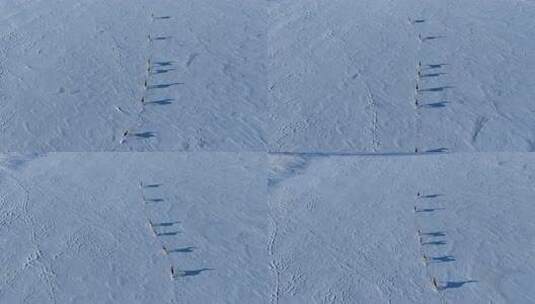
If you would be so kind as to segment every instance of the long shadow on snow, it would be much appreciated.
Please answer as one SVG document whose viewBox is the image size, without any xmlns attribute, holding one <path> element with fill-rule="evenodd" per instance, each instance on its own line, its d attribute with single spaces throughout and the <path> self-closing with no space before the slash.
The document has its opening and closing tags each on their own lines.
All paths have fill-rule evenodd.
<svg viewBox="0 0 535 304">
<path fill-rule="evenodd" d="M 432 73 L 422 74 L 421 77 L 424 78 L 428 78 L 437 77 L 442 75 L 446 75 L 447 73 L 438 72 L 436 73 Z"/>
<path fill-rule="evenodd" d="M 429 241 L 427 242 L 423 242 L 422 245 L 432 245 L 434 246 L 445 245 L 448 243 L 445 241 Z"/>
<path fill-rule="evenodd" d="M 436 36 L 427 36 L 423 38 L 423 41 L 426 41 L 440 39 L 445 38 L 447 37 L 442 35 L 438 35 Z"/>
<path fill-rule="evenodd" d="M 154 75 L 163 74 L 173 71 L 177 70 L 175 69 L 158 69 L 156 70 L 150 74 Z"/>
<path fill-rule="evenodd" d="M 164 99 L 152 101 L 145 103 L 148 105 L 169 105 L 173 103 L 174 99 L 168 98 L 166 99 Z"/>
<path fill-rule="evenodd" d="M 149 132 L 144 132 L 134 133 L 133 135 L 140 138 L 151 138 L 156 136 L 154 132 L 148 131 Z"/>
<path fill-rule="evenodd" d="M 416 210 L 416 213 L 428 213 L 436 211 L 444 210 L 446 208 L 422 208 L 424 209 L 420 209 Z"/>
<path fill-rule="evenodd" d="M 190 247 L 179 248 L 167 251 L 170 253 L 189 253 L 194 251 L 197 247 L 190 246 Z"/>
<path fill-rule="evenodd" d="M 215 269 L 209 268 L 201 268 L 203 269 L 191 270 L 183 270 L 183 276 L 195 276 L 201 274 L 202 272 L 214 270 Z"/>
<path fill-rule="evenodd" d="M 451 256 L 442 256 L 440 257 L 431 257 L 432 263 L 443 263 L 456 261 L 455 257 Z"/>
<path fill-rule="evenodd" d="M 426 104 L 422 105 L 422 107 L 427 108 L 442 108 L 446 107 L 446 105 L 450 102 L 444 101 L 442 102 L 438 102 Z"/>
<path fill-rule="evenodd" d="M 422 198 L 434 198 L 439 197 L 444 195 L 442 194 L 430 194 L 428 195 L 424 195 L 420 197 Z"/>
<path fill-rule="evenodd" d="M 162 66 L 172 66 L 174 62 L 172 61 L 157 61 L 159 62 L 154 62 L 154 65 L 160 66 L 164 67 Z"/>
<path fill-rule="evenodd" d="M 143 185 L 143 188 L 157 188 L 161 186 L 163 184 L 146 184 L 148 185 Z"/>
<path fill-rule="evenodd" d="M 178 85 L 182 85 L 185 84 L 180 82 L 176 82 L 174 83 L 164 84 L 156 85 L 152 85 L 147 88 L 151 89 L 162 89 L 167 88 Z"/>
<path fill-rule="evenodd" d="M 436 69 L 441 68 L 447 65 L 446 63 L 442 63 L 438 64 L 428 64 L 426 65 L 427 69 Z"/>
<path fill-rule="evenodd" d="M 458 288 L 459 288 L 468 283 L 475 283 L 479 281 L 473 280 L 468 280 L 466 281 L 450 281 L 446 282 L 446 284 L 443 288 L 443 289 Z"/>
<path fill-rule="evenodd" d="M 167 227 L 172 226 L 176 224 L 178 224 L 181 222 L 179 221 L 172 221 L 174 222 L 169 222 L 153 223 L 154 228 L 155 227 Z"/>
<path fill-rule="evenodd" d="M 452 86 L 442 86 L 440 87 L 436 87 L 424 89 L 420 89 L 419 92 L 441 92 L 445 90 L 453 88 Z"/>
</svg>

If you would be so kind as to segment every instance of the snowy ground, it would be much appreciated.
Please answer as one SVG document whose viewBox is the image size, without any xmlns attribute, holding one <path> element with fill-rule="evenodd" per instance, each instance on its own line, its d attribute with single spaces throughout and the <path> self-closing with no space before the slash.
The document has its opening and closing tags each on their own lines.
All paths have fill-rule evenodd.
<svg viewBox="0 0 535 304">
<path fill-rule="evenodd" d="M 535 155 L 524 154 L 482 155 L 459 154 L 454 156 L 449 155 L 417 157 L 407 156 L 393 157 L 383 156 L 361 157 L 302 157 L 288 156 L 271 158 L 273 169 L 270 191 L 270 213 L 272 229 L 269 246 L 270 264 L 275 275 L 272 291 L 272 303 L 534 303 L 535 293 L 530 287 L 535 278 L 535 266 L 532 261 L 535 254 L 535 207 L 532 202 L 535 195 Z M 436 278 L 440 289 L 437 293 L 432 288 L 432 278 Z M 426 265 L 423 261 L 424 254 L 429 259 Z M 418 229 L 422 239 L 418 241 Z"/>
<path fill-rule="evenodd" d="M 535 151 L 535 110 L 533 100 L 535 81 L 535 6 L 533 1 L 509 0 L 394 1 L 390 0 L 196 0 L 121 1 L 8 0 L 0 2 L 0 151 L 200 151 L 355 152 L 400 152 L 436 150 L 463 151 Z M 423 65 L 419 87 L 420 108 L 413 105 L 419 60 Z M 126 128 L 131 131 L 125 144 L 119 143 Z M 152 57 L 152 72 L 147 76 L 146 63 Z M 142 96 L 146 98 L 145 106 L 140 105 Z"/>
<path fill-rule="evenodd" d="M 532 262 L 535 251 L 535 207 L 532 202 L 535 195 L 535 156 L 528 154 L 471 154 L 415 156 L 307 156 L 222 153 L 165 154 L 59 153 L 39 157 L 3 156 L 0 167 L 0 242 L 3 249 L 0 253 L 0 303 L 354 303 L 532 303 L 535 299 L 531 284 L 535 279 L 535 267 Z M 170 265 L 186 272 L 186 276 L 171 281 Z M 435 292 L 430 284 L 433 277 L 437 279 L 440 290 Z M 155 225 L 157 237 L 153 236 L 148 225 L 149 218 Z M 161 254 L 162 244 L 172 251 L 166 256 Z M 423 255 L 429 257 L 427 266 L 423 261 Z"/>
<path fill-rule="evenodd" d="M 266 194 L 266 170 L 262 170 L 265 156 L 242 154 L 126 154 L 122 153 L 80 154 L 59 153 L 31 160 L 9 158 L 1 163 L 0 182 L 0 273 L 0 303 L 238 303 L 238 299 L 248 299 L 249 303 L 261 303 L 268 297 L 270 277 L 266 248 L 268 232 Z M 185 276 L 174 281 L 170 279 L 170 265 L 187 272 Z M 149 219 L 155 224 L 156 238 L 149 228 Z M 162 244 L 171 252 L 166 256 L 162 254 Z M 139 187 L 140 180 L 145 184 L 144 189 Z"/>
<path fill-rule="evenodd" d="M 388 1 L 368 0 L 357 1 L 337 0 L 279 0 L 270 11 L 269 45 L 270 51 L 270 101 L 274 123 L 270 125 L 271 151 L 315 152 L 322 151 L 389 151 L 437 150 L 462 151 L 535 151 L 535 105 L 533 101 L 535 80 L 535 2 L 511 0 Z M 414 101 L 418 61 L 423 67 L 419 83 L 419 109 L 415 108 Z"/>
<path fill-rule="evenodd" d="M 438 303 L 535 303 L 535 263 L 535 153 L 535 134 L 535 0 L 450 0 L 446 1 L 388 0 L 4 0 L 0 2 L 0 249 L 0 303 L 267 303 L 271 304 Z"/>
<path fill-rule="evenodd" d="M 120 1 L 98 0 L 85 1 L 59 0 L 37 1 L 8 0 L 0 3 L 0 140 L 1 151 L 113 151 L 117 150 L 160 151 L 218 150 L 223 151 L 253 151 L 266 150 L 262 126 L 266 125 L 265 113 L 267 96 L 265 65 L 267 50 L 265 35 L 267 14 L 260 0 L 143 1 L 139 0 Z M 130 129 L 131 135 L 123 145 L 119 143 L 125 129 Z M 147 76 L 147 61 L 150 57 L 152 70 Z M 140 100 L 144 95 L 146 103 L 143 107 Z"/>
</svg>

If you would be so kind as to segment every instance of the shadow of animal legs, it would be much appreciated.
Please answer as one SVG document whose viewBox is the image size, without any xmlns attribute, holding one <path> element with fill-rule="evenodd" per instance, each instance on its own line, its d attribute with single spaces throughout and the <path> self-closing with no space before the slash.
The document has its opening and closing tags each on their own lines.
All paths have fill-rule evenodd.
<svg viewBox="0 0 535 304">
<path fill-rule="evenodd" d="M 157 188 L 161 186 L 163 184 L 146 184 L 148 185 L 143 185 L 144 188 Z"/>
<path fill-rule="evenodd" d="M 444 108 L 449 103 L 447 102 L 437 102 L 433 103 L 430 103 L 422 105 L 422 107 L 427 108 Z"/>
<path fill-rule="evenodd" d="M 190 247 L 179 248 L 171 250 L 169 250 L 169 253 L 188 253 L 193 252 L 196 247 L 194 247 L 190 246 Z"/>
<path fill-rule="evenodd" d="M 424 245 L 432 245 L 436 246 L 441 245 L 445 245 L 446 243 L 446 241 L 428 241 L 430 242 L 425 242 L 421 244 Z"/>
<path fill-rule="evenodd" d="M 208 268 L 201 268 L 203 269 L 193 270 L 185 270 L 181 272 L 183 272 L 183 276 L 195 276 L 201 274 L 203 272 L 212 270 L 214 269 Z"/>
<path fill-rule="evenodd" d="M 150 131 L 148 132 L 144 132 L 134 133 L 133 135 L 140 138 L 151 138 L 156 136 L 154 132 L 150 132 Z"/>
<path fill-rule="evenodd" d="M 432 257 L 432 261 L 435 263 L 439 263 L 452 262 L 457 260 L 452 256 L 442 256 L 440 257 Z"/>
<path fill-rule="evenodd" d="M 446 148 L 438 148 L 436 149 L 426 150 L 425 153 L 444 153 L 450 151 Z"/>
<path fill-rule="evenodd" d="M 446 282 L 446 284 L 443 288 L 443 289 L 458 288 L 459 288 L 468 283 L 475 283 L 478 281 L 474 280 L 469 280 L 465 281 L 450 281 Z"/>
<path fill-rule="evenodd" d="M 160 89 L 167 88 L 173 86 L 179 85 L 183 85 L 185 83 L 180 83 L 176 82 L 178 83 L 163 84 L 157 85 L 152 85 L 147 88 L 152 89 Z"/>
<path fill-rule="evenodd" d="M 171 102 L 175 100 L 173 99 L 168 98 L 166 99 L 157 100 L 153 101 L 147 102 L 147 104 L 160 105 L 169 105 L 173 103 Z"/>
</svg>

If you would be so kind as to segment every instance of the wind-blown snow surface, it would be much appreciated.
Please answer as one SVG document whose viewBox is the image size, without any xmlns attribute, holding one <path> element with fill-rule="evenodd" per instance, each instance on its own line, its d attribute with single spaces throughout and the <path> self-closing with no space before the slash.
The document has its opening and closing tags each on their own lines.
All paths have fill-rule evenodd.
<svg viewBox="0 0 535 304">
<path fill-rule="evenodd" d="M 388 0 L 197 0 L 117 1 L 101 0 L 79 1 L 54 0 L 42 1 L 5 0 L 0 3 L 0 151 L 180 151 L 375 152 L 443 150 L 456 151 L 535 151 L 535 90 L 535 6 L 533 1 L 505 0 L 400 1 Z M 419 60 L 423 66 L 419 87 L 419 109 L 413 105 Z M 143 87 L 149 57 L 152 66 L 147 89 Z M 120 145 L 121 136 L 126 129 L 131 130 L 128 140 Z M 145 107 L 141 106 L 142 95 L 146 98 Z"/>
<path fill-rule="evenodd" d="M 266 125 L 265 119 L 267 94 L 265 66 L 267 54 L 266 37 L 266 12 L 263 0 L 207 0 L 185 1 L 164 0 L 152 1 L 133 0 L 123 1 L 95 0 L 86 1 L 58 0 L 36 1 L 9 0 L 0 2 L 0 141 L 1 151 L 112 151 L 116 150 L 157 151 L 221 150 L 225 151 L 266 150 L 262 126 Z M 132 134 L 124 144 L 119 143 L 126 128 Z M 147 75 L 147 62 L 150 57 L 152 71 Z M 145 95 L 145 107 L 140 101 Z"/>
<path fill-rule="evenodd" d="M 535 293 L 531 287 L 534 280 L 535 230 L 535 155 L 509 154 L 402 156 L 307 156 L 221 153 L 165 154 L 61 153 L 35 157 L 5 155 L 0 162 L 0 292 L 1 303 L 384 303 L 534 303 Z M 170 280 L 170 264 L 186 272 L 187 276 Z M 432 277 L 437 279 L 440 291 L 433 291 L 431 284 Z M 153 223 L 158 237 L 153 236 L 148 225 L 149 218 Z M 168 256 L 160 254 L 162 244 L 171 251 Z M 427 267 L 423 261 L 423 255 L 428 257 Z"/>
<path fill-rule="evenodd" d="M 271 157 L 273 176 L 270 183 L 271 233 L 268 249 L 273 276 L 271 303 L 534 303 L 535 293 L 530 286 L 535 279 L 535 266 L 532 261 L 535 254 L 535 204 L 535 155 L 469 155 L 461 154 L 456 156 L 396 157 L 307 157 L 281 156 Z M 441 289 L 438 293 L 432 289 L 431 280 L 435 277 Z M 423 254 L 430 259 L 426 267 L 423 262 Z M 421 230 L 422 244 L 418 240 L 418 230 Z M 422 198 L 416 199 L 419 191 Z"/>
<path fill-rule="evenodd" d="M 270 61 L 269 72 L 274 121 L 270 130 L 272 151 L 316 152 L 321 151 L 402 151 L 447 149 L 451 151 L 535 151 L 535 145 L 535 41 L 535 3 L 531 1 L 503 0 L 402 1 L 372 0 L 355 1 L 343 0 L 280 0 L 271 8 L 269 35 Z M 418 62 L 422 62 L 418 96 L 420 107 L 416 110 L 414 103 Z"/>
<path fill-rule="evenodd" d="M 268 232 L 266 194 L 266 172 L 263 168 L 265 156 L 249 154 L 201 154 L 190 155 L 150 153 L 124 153 L 80 154 L 58 153 L 31 160 L 9 157 L 1 162 L 0 179 L 0 303 L 237 303 L 246 298 L 250 303 L 262 303 L 268 296 L 271 277 L 267 261 L 266 245 Z M 186 272 L 186 276 L 171 281 L 170 266 Z M 157 237 L 152 235 L 148 220 L 153 222 Z M 162 255 L 162 244 L 168 248 L 169 256 Z M 138 187 L 141 180 L 145 187 Z"/>
</svg>

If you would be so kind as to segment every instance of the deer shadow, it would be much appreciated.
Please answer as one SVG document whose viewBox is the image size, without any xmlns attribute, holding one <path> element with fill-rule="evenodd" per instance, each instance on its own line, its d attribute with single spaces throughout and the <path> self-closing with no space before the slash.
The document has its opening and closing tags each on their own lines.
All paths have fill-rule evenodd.
<svg viewBox="0 0 535 304">
<path fill-rule="evenodd" d="M 444 195 L 441 194 L 427 194 L 429 195 L 424 195 L 420 197 L 422 198 L 434 198 L 439 197 Z"/>
<path fill-rule="evenodd" d="M 448 281 L 444 287 L 443 285 L 443 289 L 448 289 L 459 288 L 469 283 L 475 283 L 479 281 L 473 280 L 467 280 L 465 281 Z"/>
<path fill-rule="evenodd" d="M 164 99 L 152 101 L 146 103 L 146 104 L 159 105 L 168 105 L 172 104 L 174 99 L 166 98 L 168 99 Z"/>
<path fill-rule="evenodd" d="M 202 272 L 214 270 L 215 269 L 209 268 L 201 268 L 203 269 L 191 270 L 183 270 L 182 272 L 184 277 L 189 276 L 196 276 L 202 273 Z"/>
<path fill-rule="evenodd" d="M 154 62 L 154 65 L 160 66 L 164 67 L 162 66 L 172 66 L 174 62 L 172 61 L 160 61 L 158 62 Z"/>
<path fill-rule="evenodd" d="M 134 133 L 133 135 L 139 138 L 152 138 L 156 136 L 154 132 L 149 131 L 147 132 L 142 132 Z"/>
<path fill-rule="evenodd" d="M 155 85 L 151 85 L 147 88 L 150 89 L 162 89 L 167 88 L 178 85 L 183 85 L 184 83 L 177 82 L 175 83 L 163 84 Z"/>
<path fill-rule="evenodd" d="M 430 245 L 434 246 L 445 245 L 448 243 L 445 241 L 430 241 L 426 242 L 423 242 L 422 245 Z"/>
<path fill-rule="evenodd" d="M 170 69 L 159 69 L 155 70 L 150 74 L 155 75 L 156 75 L 168 73 L 172 71 L 173 71 L 177 70 L 172 68 Z"/>
<path fill-rule="evenodd" d="M 445 38 L 447 37 L 440 35 L 436 35 L 438 36 L 429 36 L 423 37 L 423 39 L 421 40 L 425 41 L 429 41 L 439 39 Z"/>
<path fill-rule="evenodd" d="M 429 73 L 423 74 L 422 73 L 421 78 L 429 78 L 438 77 L 442 75 L 446 75 L 447 73 L 438 72 L 436 73 Z"/>
<path fill-rule="evenodd" d="M 441 68 L 447 65 L 448 64 L 442 63 L 438 64 L 428 64 L 425 66 L 429 69 L 436 69 Z"/>
<path fill-rule="evenodd" d="M 421 209 L 417 209 L 416 212 L 419 213 L 428 213 L 436 211 L 444 210 L 446 208 L 425 208 Z"/>
<path fill-rule="evenodd" d="M 191 246 L 189 247 L 180 248 L 169 250 L 169 253 L 188 253 L 193 252 L 196 247 Z"/>
<path fill-rule="evenodd" d="M 148 185 L 143 185 L 143 188 L 157 188 L 161 186 L 163 184 L 146 184 Z"/>
<path fill-rule="evenodd" d="M 422 105 L 422 107 L 427 108 L 442 108 L 446 107 L 446 105 L 450 102 L 444 101 L 442 102 L 440 102 L 430 103 Z"/>
<path fill-rule="evenodd" d="M 436 148 L 438 149 L 434 149 L 426 150 L 425 153 L 445 153 L 449 151 L 447 148 Z"/>
<path fill-rule="evenodd" d="M 446 90 L 449 89 L 454 88 L 451 86 L 440 86 L 442 87 L 437 87 L 422 89 L 419 90 L 419 92 L 441 92 Z"/>
<path fill-rule="evenodd" d="M 443 263 L 456 261 L 455 257 L 451 256 L 443 256 L 439 257 L 432 257 L 431 259 L 433 263 Z"/>
<path fill-rule="evenodd" d="M 172 226 L 176 224 L 178 224 L 181 222 L 179 221 L 174 221 L 172 222 L 165 222 L 157 223 L 153 223 L 153 227 L 167 227 Z"/>
</svg>

